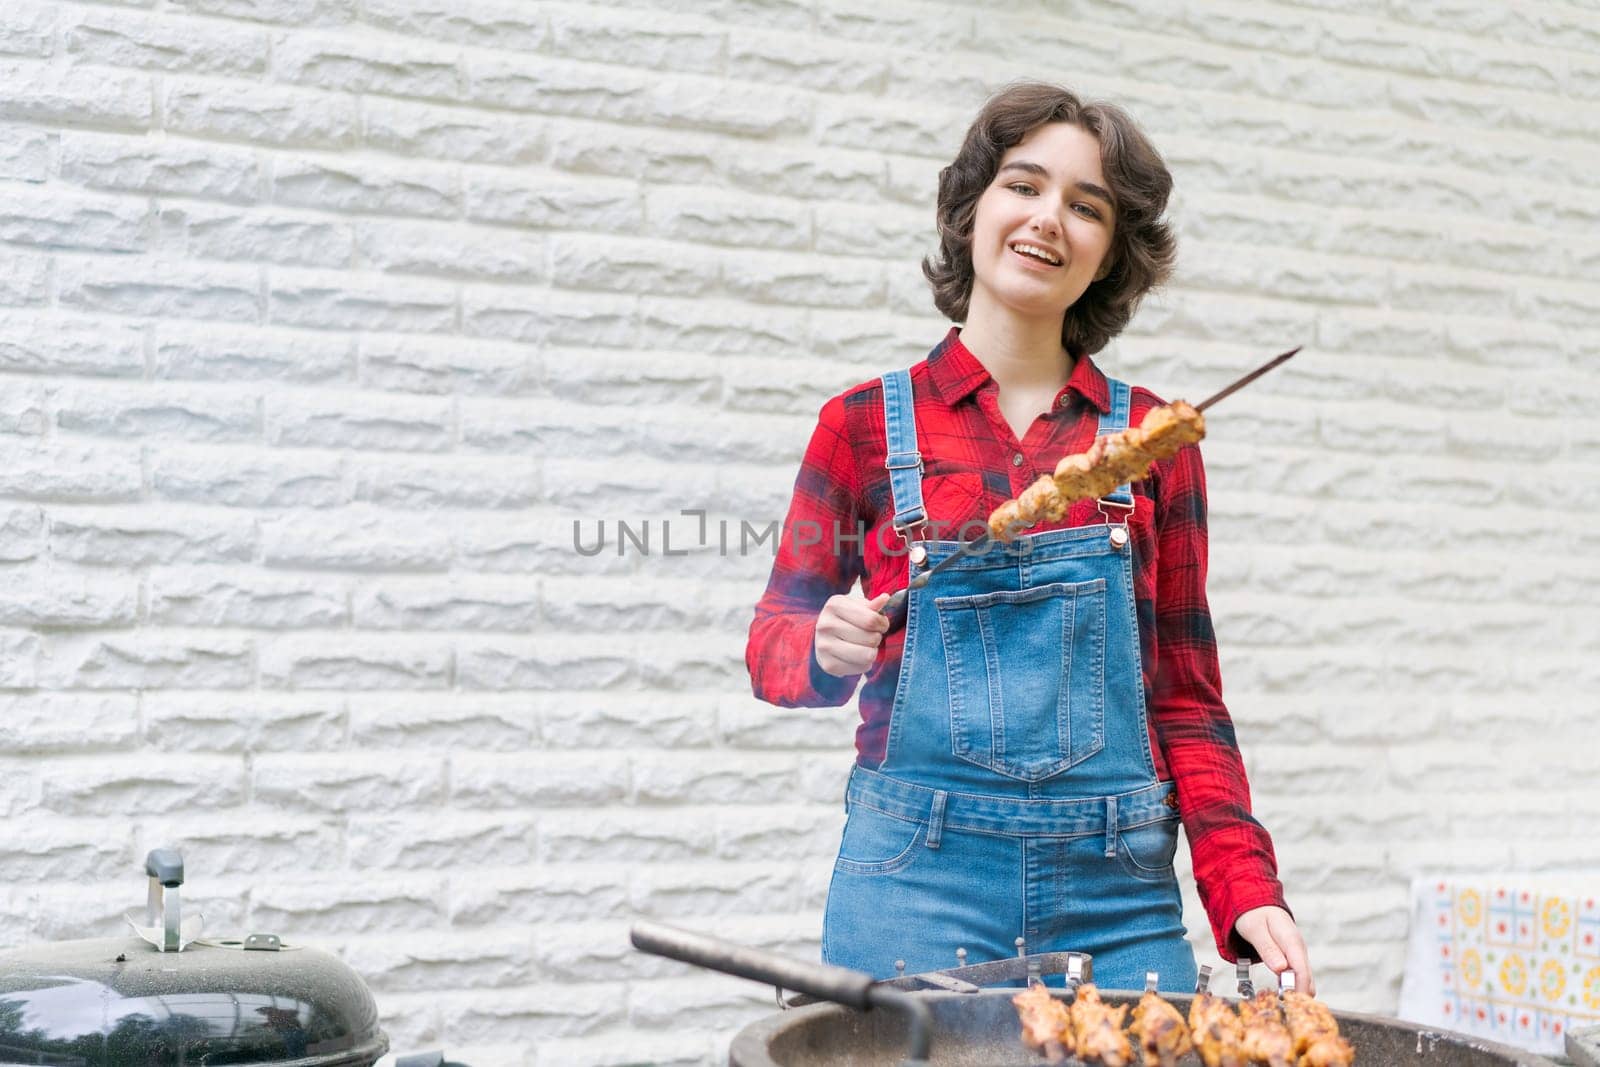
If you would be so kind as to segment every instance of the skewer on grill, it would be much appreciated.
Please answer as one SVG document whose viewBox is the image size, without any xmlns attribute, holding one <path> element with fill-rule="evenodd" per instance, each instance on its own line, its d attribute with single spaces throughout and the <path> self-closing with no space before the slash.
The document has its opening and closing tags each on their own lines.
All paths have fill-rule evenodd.
<svg viewBox="0 0 1600 1067">
<path fill-rule="evenodd" d="M 1271 1067 L 1293 1067 L 1294 1059 L 1293 1039 L 1283 1021 L 1277 994 L 1269 990 L 1263 990 L 1252 998 L 1243 1000 L 1239 1003 L 1239 1015 L 1243 1031 L 1242 1050 L 1249 1060 Z"/>
<path fill-rule="evenodd" d="M 1146 990 L 1133 1011 L 1130 1033 L 1142 1055 L 1144 1067 L 1175 1067 L 1177 1059 L 1193 1050 L 1190 1032 L 1178 1010 L 1158 995 L 1155 989 L 1156 972 L 1146 972 Z"/>
</svg>

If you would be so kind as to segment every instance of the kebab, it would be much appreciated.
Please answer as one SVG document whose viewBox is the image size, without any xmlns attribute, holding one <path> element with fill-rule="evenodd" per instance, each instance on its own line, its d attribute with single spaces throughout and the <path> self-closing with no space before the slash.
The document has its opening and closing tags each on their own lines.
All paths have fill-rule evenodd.
<svg viewBox="0 0 1600 1067">
<path fill-rule="evenodd" d="M 1174 1067 L 1178 1058 L 1193 1050 L 1190 1032 L 1178 1010 L 1151 989 L 1147 989 L 1133 1010 L 1130 1032 L 1143 1056 L 1144 1067 Z"/>
<path fill-rule="evenodd" d="M 1204 992 L 1198 992 L 1191 1003 L 1188 1020 L 1193 1042 L 1205 1067 L 1246 1067 L 1247 1061 L 1242 1048 L 1243 1032 L 1239 1016 L 1227 1001 Z"/>
<path fill-rule="evenodd" d="M 1312 997 L 1294 990 L 1284 992 L 1282 1006 L 1286 1024 L 1292 1038 L 1297 1067 L 1350 1067 L 1355 1052 L 1349 1042 L 1339 1035 L 1337 1023 L 1330 1009 Z"/>
<path fill-rule="evenodd" d="M 1079 987 L 1070 1009 L 1077 1057 L 1085 1061 L 1098 1061 L 1108 1067 L 1128 1067 L 1133 1058 L 1133 1051 L 1127 1036 L 1122 1028 L 1128 1009 L 1126 1005 L 1112 1006 L 1104 1004 L 1094 984 L 1086 984 Z"/>
<path fill-rule="evenodd" d="M 906 601 L 911 590 L 927 584 L 934 574 L 962 558 L 984 552 L 993 541 L 1008 541 L 1038 521 L 1058 521 L 1074 501 L 1102 498 L 1122 484 L 1146 478 L 1155 462 L 1175 455 L 1184 445 L 1199 442 L 1205 435 L 1204 410 L 1291 358 L 1301 349 L 1297 347 L 1260 366 L 1195 406 L 1179 401 L 1147 411 L 1139 426 L 1097 438 L 1087 452 L 1062 458 L 1051 475 L 1043 475 L 1017 498 L 1002 505 L 990 515 L 985 530 L 934 566 L 912 578 L 906 589 L 895 592 L 881 610 L 891 620 L 891 631 L 904 621 Z"/>
<path fill-rule="evenodd" d="M 1254 997 L 1239 1001 L 1239 1016 L 1243 1031 L 1242 1050 L 1250 1061 L 1273 1067 L 1292 1067 L 1295 1059 L 1293 1039 L 1283 1021 L 1276 992 L 1264 989 Z"/>
<path fill-rule="evenodd" d="M 1048 988 L 1042 984 L 1033 984 L 1027 990 L 1012 997 L 1023 1027 L 1022 1040 L 1027 1047 L 1043 1054 L 1049 1063 L 1060 1063 L 1075 1051 L 1076 1043 L 1070 1010 L 1066 1004 L 1052 996 Z"/>
</svg>

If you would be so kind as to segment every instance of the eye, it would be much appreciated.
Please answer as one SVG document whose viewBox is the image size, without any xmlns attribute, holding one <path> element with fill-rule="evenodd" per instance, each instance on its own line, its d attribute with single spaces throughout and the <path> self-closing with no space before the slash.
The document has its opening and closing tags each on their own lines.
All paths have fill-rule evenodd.
<svg viewBox="0 0 1600 1067">
<path fill-rule="evenodd" d="M 1024 195 L 1036 195 L 1036 192 L 1030 184 L 1022 182 L 1015 182 L 1008 185 L 1007 188 L 1014 191 L 1019 189 L 1024 191 Z"/>
<path fill-rule="evenodd" d="M 1073 210 L 1078 211 L 1086 217 L 1097 220 L 1102 218 L 1101 212 L 1091 204 L 1079 202 L 1073 205 Z"/>
</svg>

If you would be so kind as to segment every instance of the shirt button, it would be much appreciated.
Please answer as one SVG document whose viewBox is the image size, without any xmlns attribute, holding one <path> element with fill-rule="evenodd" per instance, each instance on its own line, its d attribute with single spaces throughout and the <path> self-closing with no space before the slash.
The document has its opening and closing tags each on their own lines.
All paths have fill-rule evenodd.
<svg viewBox="0 0 1600 1067">
<path fill-rule="evenodd" d="M 1058 399 L 1057 406 L 1065 408 L 1064 407 L 1068 406 L 1069 398 L 1067 394 L 1063 394 Z"/>
<path fill-rule="evenodd" d="M 1024 461 L 1024 457 L 1022 453 L 1019 452 L 1014 454 L 1012 460 L 1013 466 L 1020 467 Z"/>
</svg>

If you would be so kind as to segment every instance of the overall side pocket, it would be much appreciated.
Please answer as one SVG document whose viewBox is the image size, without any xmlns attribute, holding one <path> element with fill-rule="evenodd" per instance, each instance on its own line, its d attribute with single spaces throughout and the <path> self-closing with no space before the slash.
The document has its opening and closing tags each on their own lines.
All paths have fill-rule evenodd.
<svg viewBox="0 0 1600 1067">
<path fill-rule="evenodd" d="M 834 870 L 840 873 L 859 875 L 880 875 L 896 873 L 908 867 L 915 861 L 924 845 L 927 822 L 908 820 L 889 815 L 860 803 L 851 805 Z"/>
</svg>

